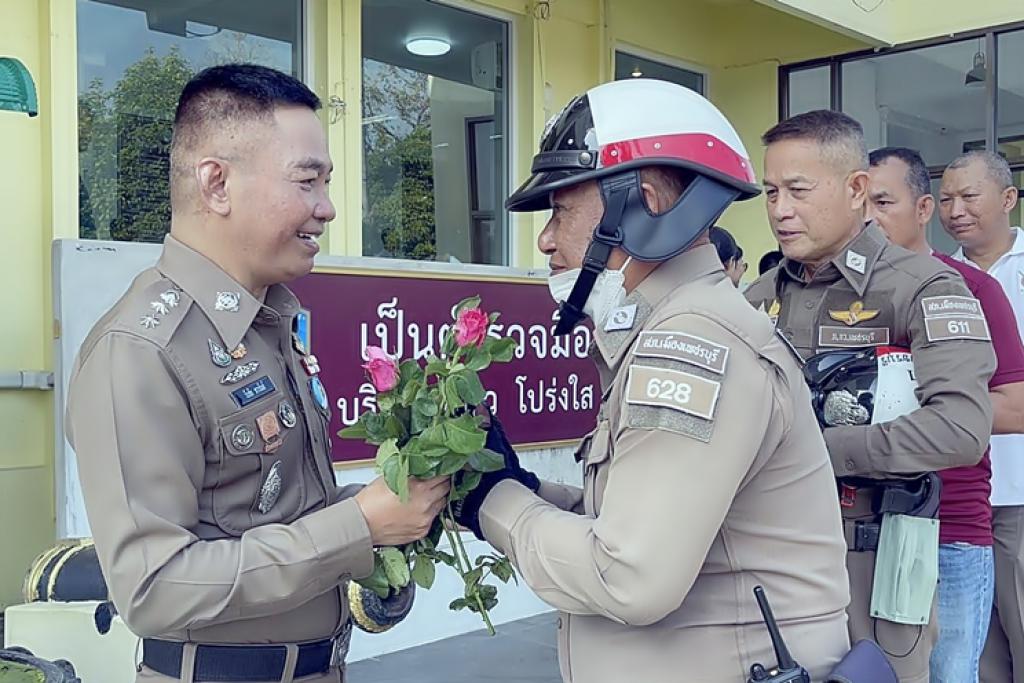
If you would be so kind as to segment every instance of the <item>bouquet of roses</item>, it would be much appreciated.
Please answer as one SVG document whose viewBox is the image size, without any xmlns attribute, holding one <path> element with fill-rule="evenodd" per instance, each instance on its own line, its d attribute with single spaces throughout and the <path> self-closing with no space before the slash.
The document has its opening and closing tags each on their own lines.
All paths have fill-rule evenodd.
<svg viewBox="0 0 1024 683">
<path fill-rule="evenodd" d="M 480 308 L 480 297 L 466 298 L 453 309 L 454 326 L 445 333 L 440 357 L 431 355 L 421 361 L 409 359 L 400 362 L 378 347 L 367 347 L 369 360 L 364 366 L 376 391 L 377 411 L 363 413 L 356 424 L 339 432 L 343 438 L 360 438 L 377 447 L 376 466 L 388 485 L 403 501 L 407 499 L 409 478 L 453 477 L 447 504 L 425 538 L 401 547 L 385 547 L 376 550 L 373 574 L 358 582 L 383 598 L 413 582 L 428 590 L 434 582 L 436 563 L 443 563 L 456 569 L 464 581 L 464 596 L 450 603 L 451 610 L 468 609 L 481 615 L 491 635 L 495 633 L 488 613 L 497 603 L 497 588 L 484 582 L 491 574 L 506 584 L 515 574 L 508 558 L 494 554 L 483 555 L 470 562 L 453 517 L 453 503 L 460 501 L 479 484 L 482 474 L 503 468 L 503 456 L 485 447 L 487 434 L 482 427 L 484 417 L 474 414 L 474 408 L 485 401 L 485 390 L 477 374 L 492 363 L 511 361 L 516 345 L 514 339 L 488 337 L 488 327 L 498 319 L 499 313 L 485 314 Z M 443 533 L 449 539 L 451 554 L 437 547 Z"/>
</svg>

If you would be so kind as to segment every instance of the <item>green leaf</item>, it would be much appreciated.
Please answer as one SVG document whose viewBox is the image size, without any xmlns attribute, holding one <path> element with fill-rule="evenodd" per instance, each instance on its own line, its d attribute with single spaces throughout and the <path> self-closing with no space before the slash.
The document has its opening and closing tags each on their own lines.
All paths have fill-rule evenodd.
<svg viewBox="0 0 1024 683">
<path fill-rule="evenodd" d="M 509 562 L 506 560 L 494 564 L 491 568 L 492 573 L 500 580 L 504 583 L 507 583 L 514 575 L 514 571 Z"/>
<path fill-rule="evenodd" d="M 494 362 L 508 362 L 512 360 L 517 344 L 513 338 L 505 337 L 506 338 L 495 339 L 491 338 L 486 342 L 485 347 Z"/>
<path fill-rule="evenodd" d="M 428 446 L 422 448 L 422 454 L 430 460 L 439 461 L 446 455 L 450 454 L 450 450 L 444 446 Z"/>
<path fill-rule="evenodd" d="M 367 413 L 363 416 L 365 419 L 364 423 L 368 434 L 367 439 L 370 443 L 379 444 L 385 441 L 389 438 L 386 428 L 386 417 L 378 413 Z"/>
<path fill-rule="evenodd" d="M 431 445 L 437 447 L 446 447 L 447 438 L 446 422 L 442 422 L 425 429 L 419 436 L 421 443 L 425 445 Z"/>
<path fill-rule="evenodd" d="M 421 453 L 412 453 L 408 455 L 409 471 L 410 475 L 414 477 L 425 478 L 432 476 L 434 465 Z"/>
<path fill-rule="evenodd" d="M 430 589 L 434 583 L 436 572 L 434 563 L 425 555 L 420 554 L 416 556 L 411 574 L 412 578 L 418 586 L 424 589 Z"/>
<path fill-rule="evenodd" d="M 453 382 L 463 404 L 474 406 L 481 404 L 485 400 L 486 392 L 476 372 L 462 372 L 449 378 L 449 382 Z"/>
<path fill-rule="evenodd" d="M 496 586 L 485 584 L 479 586 L 479 595 L 485 600 L 496 598 L 498 590 Z"/>
<path fill-rule="evenodd" d="M 463 579 L 465 584 L 465 595 L 467 598 L 471 597 L 476 590 L 477 586 L 482 578 L 483 574 L 483 570 L 480 566 L 463 575 Z"/>
<path fill-rule="evenodd" d="M 376 466 L 383 472 L 386 461 L 398 455 L 399 451 L 396 439 L 392 438 L 385 441 L 378 446 L 375 461 Z"/>
<path fill-rule="evenodd" d="M 400 385 L 403 385 L 407 382 L 418 381 L 422 382 L 424 378 L 424 373 L 417 360 L 408 359 L 400 363 L 399 367 L 400 379 Z"/>
<path fill-rule="evenodd" d="M 467 493 L 475 489 L 479 484 L 482 478 L 482 473 L 478 471 L 464 472 L 458 487 L 459 489 Z"/>
<path fill-rule="evenodd" d="M 445 564 L 450 567 L 455 567 L 457 563 L 457 559 L 453 554 L 438 550 L 436 554 L 439 560 Z"/>
<path fill-rule="evenodd" d="M 485 349 L 477 349 L 467 361 L 466 368 L 471 371 L 481 371 L 487 368 L 491 362 L 491 357 L 489 352 Z"/>
<path fill-rule="evenodd" d="M 450 411 L 462 406 L 457 388 L 452 377 L 439 381 L 442 393 Z"/>
<path fill-rule="evenodd" d="M 415 410 L 415 405 L 411 413 L 411 418 L 409 427 L 411 434 L 416 435 L 420 434 L 425 430 L 430 427 L 433 421 L 433 417 L 425 415 L 421 411 Z"/>
<path fill-rule="evenodd" d="M 437 469 L 437 476 L 449 476 L 463 469 L 466 463 L 466 456 L 456 453 L 449 453 L 442 457 Z"/>
<path fill-rule="evenodd" d="M 468 458 L 468 463 L 472 468 L 478 472 L 492 472 L 500 470 L 504 467 L 504 458 L 501 454 L 489 449 L 485 448 L 473 454 Z"/>
<path fill-rule="evenodd" d="M 402 486 L 403 459 L 398 456 L 386 459 L 380 466 L 381 472 L 389 489 L 397 495 L 401 496 Z"/>
<path fill-rule="evenodd" d="M 442 374 L 446 372 L 447 368 L 447 364 L 445 361 L 438 359 L 428 361 L 425 370 L 427 376 Z"/>
<path fill-rule="evenodd" d="M 372 591 L 382 599 L 386 599 L 390 592 L 390 584 L 384 566 L 383 560 L 379 554 L 375 552 L 374 557 L 374 569 L 370 575 L 357 581 L 358 584 Z"/>
<path fill-rule="evenodd" d="M 500 317 L 500 312 L 493 312 L 489 314 L 489 322 L 492 324 L 496 322 Z"/>
<path fill-rule="evenodd" d="M 394 438 L 402 441 L 407 435 L 405 427 L 400 418 L 397 415 L 393 414 L 392 415 L 388 415 L 385 421 L 385 432 L 388 438 Z"/>
<path fill-rule="evenodd" d="M 437 416 L 439 409 L 437 403 L 429 394 L 425 395 L 421 393 L 421 395 L 417 396 L 413 404 L 413 410 L 429 417 Z"/>
<path fill-rule="evenodd" d="M 388 580 L 391 585 L 401 588 L 407 585 L 411 579 L 411 575 L 407 560 L 404 553 L 397 548 L 391 547 L 383 547 L 378 552 L 382 561 Z"/>
<path fill-rule="evenodd" d="M 444 423 L 444 431 L 447 438 L 443 444 L 454 452 L 466 455 L 471 455 L 484 448 L 486 440 L 486 433 L 478 425 L 476 418 L 471 415 L 463 415 L 458 418 L 449 420 Z"/>
<path fill-rule="evenodd" d="M 464 299 L 457 304 L 454 310 L 454 319 L 457 319 L 459 314 L 464 310 L 470 309 L 479 308 L 481 301 L 480 296 L 472 296 Z"/>
<path fill-rule="evenodd" d="M 422 382 L 417 379 L 413 379 L 406 384 L 402 389 L 401 394 L 401 402 L 407 406 L 413 404 L 413 403 L 423 386 Z"/>
<path fill-rule="evenodd" d="M 337 433 L 339 437 L 347 439 L 365 439 L 368 437 L 368 433 L 365 424 L 361 421 L 348 427 L 344 428 Z"/>
<path fill-rule="evenodd" d="M 393 392 L 386 392 L 384 393 L 378 393 L 376 399 L 379 410 L 383 413 L 389 413 L 394 406 L 396 400 Z"/>
<path fill-rule="evenodd" d="M 406 458 L 398 457 L 400 465 L 398 474 L 399 476 L 397 493 L 401 502 L 406 503 L 409 499 L 409 463 Z"/>
<path fill-rule="evenodd" d="M 463 598 L 459 598 L 452 601 L 449 605 L 449 609 L 453 611 L 457 611 L 465 608 L 469 606 L 469 602 Z"/>
</svg>

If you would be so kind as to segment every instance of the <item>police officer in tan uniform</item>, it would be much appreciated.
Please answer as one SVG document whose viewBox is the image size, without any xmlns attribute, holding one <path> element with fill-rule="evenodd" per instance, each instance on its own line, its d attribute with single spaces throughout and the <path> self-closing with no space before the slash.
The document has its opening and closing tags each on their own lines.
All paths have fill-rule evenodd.
<svg viewBox="0 0 1024 683">
<path fill-rule="evenodd" d="M 603 398 L 596 429 L 585 438 L 576 455 L 585 470 L 583 490 L 542 482 L 513 465 L 497 475 L 486 475 L 458 514 L 462 522 L 507 554 L 536 595 L 560 611 L 558 631 L 561 672 L 564 682 L 743 683 L 753 662 L 774 663 L 770 642 L 751 590 L 762 583 L 795 658 L 819 681 L 848 648 L 845 609 L 848 599 L 838 505 L 832 492 L 832 472 L 799 369 L 764 315 L 754 315 L 726 275 L 706 232 L 730 202 L 758 194 L 748 157 L 732 126 L 707 100 L 687 89 L 666 82 L 636 79 L 600 85 L 570 103 L 545 132 L 530 178 L 507 202 L 513 211 L 553 210 L 538 246 L 550 258 L 552 294 L 562 304 L 557 332 L 566 332 L 587 316 L 595 326 L 593 357 L 601 376 Z"/>
<path fill-rule="evenodd" d="M 839 483 L 851 584 L 850 639 L 872 638 L 880 644 L 904 683 L 928 681 L 929 655 L 938 630 L 933 610 L 929 619 L 927 599 L 924 606 L 926 625 L 871 618 L 870 612 L 880 529 L 879 501 L 885 490 L 898 491 L 906 482 L 875 482 L 979 462 L 987 447 L 993 418 L 986 384 L 996 365 L 987 327 L 980 308 L 959 275 L 929 255 L 916 254 L 889 243 L 877 225 L 865 222 L 868 159 L 860 124 L 844 114 L 818 110 L 783 121 L 762 136 L 766 149 L 764 182 L 770 222 L 785 259 L 745 290 L 746 299 L 775 319 L 781 336 L 805 359 L 823 351 L 869 347 L 903 347 L 912 353 L 918 407 L 892 421 L 872 423 L 865 405 L 827 404 L 835 415 L 849 417 L 828 422 L 824 436 Z"/>
<path fill-rule="evenodd" d="M 405 543 L 424 536 L 447 494 L 447 481 L 413 482 L 409 502 L 402 505 L 380 479 L 365 487 L 336 487 L 330 459 L 329 408 L 316 360 L 307 345 L 299 302 L 281 283 L 310 272 L 325 223 L 336 215 L 325 188 L 332 168 L 314 94 L 291 76 L 253 65 L 230 65 L 204 70 L 185 87 L 177 109 L 171 155 L 172 226 L 158 264 L 142 273 L 84 341 L 71 382 L 67 413 L 68 437 L 76 450 L 88 516 L 111 597 L 128 627 L 143 639 L 138 681 L 341 681 L 351 622 L 342 583 L 371 573 L 373 546 Z"/>
</svg>

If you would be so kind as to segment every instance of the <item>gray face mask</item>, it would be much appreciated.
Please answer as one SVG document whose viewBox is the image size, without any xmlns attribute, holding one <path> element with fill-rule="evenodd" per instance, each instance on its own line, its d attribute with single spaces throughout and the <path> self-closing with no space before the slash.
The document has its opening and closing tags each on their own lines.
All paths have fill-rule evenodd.
<svg viewBox="0 0 1024 683">
<path fill-rule="evenodd" d="M 599 274 L 591 291 L 584 305 L 584 311 L 596 325 L 602 326 L 612 311 L 623 304 L 626 294 L 624 286 L 625 272 L 633 257 L 629 257 L 619 270 L 604 270 Z M 560 304 L 567 300 L 582 270 L 577 268 L 548 277 L 549 292 L 556 303 Z"/>
</svg>

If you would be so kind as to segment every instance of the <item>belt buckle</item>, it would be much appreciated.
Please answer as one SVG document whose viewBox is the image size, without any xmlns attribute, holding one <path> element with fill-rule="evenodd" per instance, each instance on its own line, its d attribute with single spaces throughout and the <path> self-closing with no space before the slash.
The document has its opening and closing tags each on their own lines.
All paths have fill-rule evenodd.
<svg viewBox="0 0 1024 683">
<path fill-rule="evenodd" d="M 352 624 L 350 620 L 345 623 L 338 635 L 333 638 L 332 649 L 330 659 L 330 667 L 343 667 L 350 648 L 350 640 L 352 629 Z"/>
</svg>

